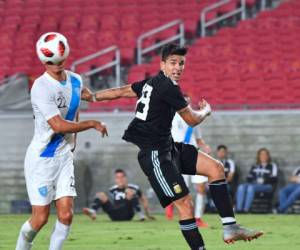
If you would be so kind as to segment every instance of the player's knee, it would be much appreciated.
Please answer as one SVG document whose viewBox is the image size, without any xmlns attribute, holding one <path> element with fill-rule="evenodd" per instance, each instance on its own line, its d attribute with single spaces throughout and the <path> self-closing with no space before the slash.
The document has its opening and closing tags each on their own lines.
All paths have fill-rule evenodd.
<svg viewBox="0 0 300 250">
<path fill-rule="evenodd" d="M 102 201 L 105 201 L 107 198 L 106 194 L 103 192 L 99 192 L 95 195 Z"/>
<path fill-rule="evenodd" d="M 33 218 L 32 217 L 33 223 L 31 224 L 34 224 L 34 228 L 37 230 L 40 230 L 43 226 L 47 224 L 48 220 L 48 216 L 41 214 L 43 215 L 38 215 Z"/>
<path fill-rule="evenodd" d="M 212 167 L 211 176 L 210 176 L 212 180 L 224 179 L 225 177 L 224 167 L 222 163 L 219 161 L 214 161 L 214 164 L 213 162 Z"/>
<path fill-rule="evenodd" d="M 193 213 L 194 209 L 192 199 L 190 195 L 188 195 L 176 201 L 175 204 L 178 210 L 180 217 L 193 217 Z"/>
<path fill-rule="evenodd" d="M 73 216 L 73 212 L 71 211 L 65 211 L 63 212 L 62 212 L 58 214 L 58 218 L 61 223 L 66 225 L 70 225 L 72 222 Z"/>
</svg>

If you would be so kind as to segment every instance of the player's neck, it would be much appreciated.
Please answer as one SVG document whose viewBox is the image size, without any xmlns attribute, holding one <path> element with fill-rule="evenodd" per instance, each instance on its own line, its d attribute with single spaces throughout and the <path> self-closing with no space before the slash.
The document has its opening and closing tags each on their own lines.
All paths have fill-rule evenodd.
<svg viewBox="0 0 300 250">
<path fill-rule="evenodd" d="M 46 71 L 51 77 L 58 81 L 65 81 L 66 79 L 66 74 L 64 70 L 63 71 L 55 72 L 50 71 Z"/>
</svg>

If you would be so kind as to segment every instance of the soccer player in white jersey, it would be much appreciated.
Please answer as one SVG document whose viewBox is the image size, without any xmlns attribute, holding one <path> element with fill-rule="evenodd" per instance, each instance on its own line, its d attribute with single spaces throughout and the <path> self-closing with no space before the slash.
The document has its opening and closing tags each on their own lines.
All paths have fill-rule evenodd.
<svg viewBox="0 0 300 250">
<path fill-rule="evenodd" d="M 191 127 L 176 113 L 173 120 L 172 125 L 172 131 L 171 129 L 172 136 L 175 142 L 182 142 L 193 145 L 197 148 L 201 149 L 205 153 L 210 154 L 212 150 L 208 144 L 207 145 L 204 139 L 203 139 L 200 126 L 197 126 L 193 128 Z M 197 193 L 195 201 L 195 216 L 196 222 L 199 227 L 208 227 L 208 225 L 202 218 L 204 212 L 205 204 L 206 188 L 206 184 L 208 181 L 208 177 L 200 175 L 191 176 L 187 175 L 183 175 L 185 181 L 188 187 L 191 181 L 194 185 Z M 170 220 L 173 216 L 173 209 L 172 204 L 166 208 L 166 217 Z M 185 94 L 184 97 L 189 104 L 192 102 L 189 96 Z"/>
<path fill-rule="evenodd" d="M 87 88 L 83 87 L 81 77 L 74 73 L 64 69 L 65 61 L 69 54 L 69 48 L 66 37 L 58 33 L 51 32 L 41 36 L 37 43 L 36 47 L 38 56 L 44 65 L 46 70 L 45 73 L 36 79 L 31 90 L 31 101 L 33 109 L 34 119 L 34 136 L 27 150 L 25 158 L 25 176 L 28 195 L 32 206 L 32 214 L 29 220 L 25 222 L 21 228 L 17 242 L 16 250 L 27 250 L 31 249 L 33 241 L 36 235 L 47 222 L 50 210 L 50 203 L 54 200 L 57 212 L 57 219 L 51 236 L 49 250 L 55 250 L 62 249 L 63 244 L 68 235 L 73 215 L 73 199 L 76 195 L 74 175 L 73 158 L 72 150 L 74 146 L 74 138 L 73 134 L 82 131 L 93 128 L 104 136 L 108 134 L 104 123 L 95 120 L 75 121 L 78 114 L 78 108 L 81 100 L 86 100 L 90 99 L 91 92 Z"/>
</svg>

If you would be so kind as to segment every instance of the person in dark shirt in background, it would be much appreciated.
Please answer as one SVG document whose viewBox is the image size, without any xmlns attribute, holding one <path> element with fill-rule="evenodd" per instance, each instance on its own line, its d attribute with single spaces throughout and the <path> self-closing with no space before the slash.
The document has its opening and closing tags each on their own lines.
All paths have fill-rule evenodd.
<svg viewBox="0 0 300 250">
<path fill-rule="evenodd" d="M 260 148 L 257 153 L 257 159 L 256 164 L 252 166 L 247 177 L 247 183 L 241 184 L 238 187 L 237 191 L 236 204 L 236 208 L 237 212 L 249 212 L 256 193 L 262 192 L 269 193 L 273 192 L 274 185 L 277 181 L 278 173 L 278 168 L 276 164 L 272 162 L 271 156 L 269 151 L 265 148 Z"/>
<path fill-rule="evenodd" d="M 233 185 L 235 174 L 236 168 L 235 163 L 232 159 L 228 158 L 228 149 L 226 145 L 219 145 L 217 148 L 217 159 L 222 162 L 222 163 L 224 166 L 224 170 L 226 179 L 231 195 L 233 195 L 234 185 Z"/>
<path fill-rule="evenodd" d="M 103 192 L 98 192 L 90 208 L 85 207 L 82 212 L 93 220 L 95 220 L 97 216 L 96 213 L 101 206 L 103 210 L 113 221 L 121 221 L 132 220 L 136 212 L 138 215 L 140 220 L 143 221 L 147 218 L 152 220 L 155 218 L 150 215 L 148 207 L 148 201 L 138 186 L 134 184 L 129 184 L 127 178 L 125 171 L 121 169 L 117 169 L 115 172 L 115 185 L 110 188 L 108 196 Z M 140 206 L 140 202 L 144 209 L 146 216 L 144 214 Z"/>
</svg>

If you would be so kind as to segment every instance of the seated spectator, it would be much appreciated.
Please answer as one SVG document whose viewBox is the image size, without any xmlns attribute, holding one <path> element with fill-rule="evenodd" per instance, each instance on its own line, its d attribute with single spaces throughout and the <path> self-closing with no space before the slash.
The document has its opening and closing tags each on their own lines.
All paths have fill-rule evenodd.
<svg viewBox="0 0 300 250">
<path fill-rule="evenodd" d="M 296 200 L 300 199 L 300 167 L 298 167 L 293 173 L 293 174 L 290 178 L 290 184 L 283 188 L 279 191 L 279 207 L 277 208 L 277 212 L 281 213 L 285 213 L 288 209 Z"/>
<path fill-rule="evenodd" d="M 97 193 L 95 198 L 90 208 L 87 207 L 83 209 L 84 214 L 91 218 L 92 220 L 96 220 L 96 213 L 99 208 L 102 207 L 103 211 L 108 214 L 111 220 L 115 221 L 119 221 L 132 220 L 132 219 L 137 211 L 138 216 L 141 221 L 145 220 L 145 216 L 140 206 L 140 202 L 142 203 L 147 218 L 153 220 L 154 218 L 149 213 L 148 204 L 148 200 L 142 193 L 140 189 L 137 185 L 132 184 L 128 184 L 127 177 L 125 171 L 121 169 L 117 169 L 115 172 L 115 185 L 110 188 L 108 197 L 104 192 Z"/>
<path fill-rule="evenodd" d="M 237 212 L 249 212 L 256 193 L 272 193 L 275 185 L 277 181 L 278 169 L 276 164 L 272 162 L 271 156 L 269 151 L 265 148 L 260 148 L 257 153 L 257 161 L 255 165 L 251 168 L 247 177 L 247 183 L 239 185 L 237 190 L 236 203 L 236 208 Z"/>
<path fill-rule="evenodd" d="M 219 145 L 217 148 L 217 159 L 223 163 L 225 172 L 225 176 L 227 181 L 230 192 L 232 194 L 234 187 L 233 188 L 234 182 L 233 184 L 235 173 L 235 162 L 231 159 L 228 158 L 228 150 L 227 146 L 223 145 Z"/>
</svg>

